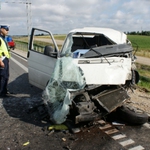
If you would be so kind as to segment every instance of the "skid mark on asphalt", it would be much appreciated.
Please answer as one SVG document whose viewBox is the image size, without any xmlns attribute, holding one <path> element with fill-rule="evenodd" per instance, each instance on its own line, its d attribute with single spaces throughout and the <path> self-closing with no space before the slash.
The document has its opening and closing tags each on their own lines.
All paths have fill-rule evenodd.
<svg viewBox="0 0 150 150">
<path fill-rule="evenodd" d="M 140 145 L 136 145 L 135 141 L 129 138 L 124 134 L 120 133 L 120 131 L 110 124 L 107 123 L 103 126 L 99 127 L 100 129 L 116 141 L 125 148 L 129 150 L 142 150 L 146 149 L 144 147 Z"/>
</svg>

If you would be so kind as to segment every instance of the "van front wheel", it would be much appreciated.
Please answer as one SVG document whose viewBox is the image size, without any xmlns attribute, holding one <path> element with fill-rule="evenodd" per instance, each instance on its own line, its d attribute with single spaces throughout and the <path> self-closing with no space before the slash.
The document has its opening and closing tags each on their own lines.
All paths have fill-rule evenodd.
<svg viewBox="0 0 150 150">
<path fill-rule="evenodd" d="M 139 109 L 127 104 L 128 105 L 124 105 L 118 108 L 117 109 L 117 113 L 119 117 L 121 120 L 126 122 L 130 124 L 134 124 L 141 125 L 147 122 L 148 120 L 148 115 L 143 111 Z"/>
</svg>

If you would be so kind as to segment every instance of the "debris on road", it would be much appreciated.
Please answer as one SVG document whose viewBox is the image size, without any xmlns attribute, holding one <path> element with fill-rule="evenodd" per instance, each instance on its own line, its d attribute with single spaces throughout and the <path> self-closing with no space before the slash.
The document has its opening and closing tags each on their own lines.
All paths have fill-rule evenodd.
<svg viewBox="0 0 150 150">
<path fill-rule="evenodd" d="M 23 146 L 26 146 L 30 144 L 29 140 L 28 142 L 24 143 Z"/>
<path fill-rule="evenodd" d="M 59 124 L 55 125 L 50 125 L 48 128 L 48 130 L 68 130 L 68 127 L 66 125 L 62 124 L 59 125 Z"/>
</svg>

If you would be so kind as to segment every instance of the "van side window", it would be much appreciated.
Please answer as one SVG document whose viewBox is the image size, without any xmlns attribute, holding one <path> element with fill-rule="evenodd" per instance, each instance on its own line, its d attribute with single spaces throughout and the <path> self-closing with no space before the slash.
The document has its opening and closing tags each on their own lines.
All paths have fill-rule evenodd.
<svg viewBox="0 0 150 150">
<path fill-rule="evenodd" d="M 32 43 L 33 47 L 32 45 L 32 50 L 42 54 L 48 55 L 48 53 L 53 51 L 55 48 L 54 44 L 53 44 L 51 36 L 45 32 L 36 30 L 34 33 L 34 35 Z"/>
</svg>

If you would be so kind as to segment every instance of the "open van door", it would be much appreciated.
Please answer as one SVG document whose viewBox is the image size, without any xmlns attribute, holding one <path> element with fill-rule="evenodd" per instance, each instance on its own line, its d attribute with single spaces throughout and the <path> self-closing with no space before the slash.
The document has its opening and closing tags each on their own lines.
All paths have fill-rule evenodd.
<svg viewBox="0 0 150 150">
<path fill-rule="evenodd" d="M 32 28 L 29 45 L 28 56 L 28 73 L 29 83 L 33 85 L 42 89 L 44 89 L 46 86 L 53 72 L 54 67 L 58 56 L 59 56 L 59 51 L 57 45 L 51 32 L 35 28 Z"/>
</svg>

